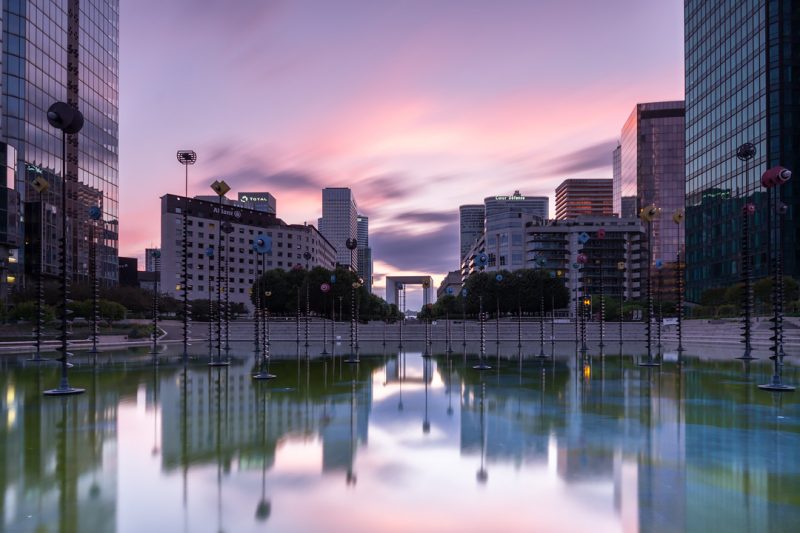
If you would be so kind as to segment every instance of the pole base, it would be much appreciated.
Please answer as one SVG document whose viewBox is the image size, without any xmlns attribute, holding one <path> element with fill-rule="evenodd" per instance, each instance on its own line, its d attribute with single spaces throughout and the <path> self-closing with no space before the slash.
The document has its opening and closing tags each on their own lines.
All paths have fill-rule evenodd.
<svg viewBox="0 0 800 533">
<path fill-rule="evenodd" d="M 473 369 L 478 370 L 488 370 L 492 368 L 491 366 L 482 362 L 478 364 L 473 366 Z"/>
<path fill-rule="evenodd" d="M 252 379 L 259 380 L 268 380 L 276 378 L 276 375 L 266 372 L 259 372 L 259 373 L 252 375 Z"/>
<path fill-rule="evenodd" d="M 749 354 L 745 354 L 745 355 L 738 357 L 735 359 L 746 361 L 750 361 L 758 359 L 759 358 L 754 357 Z"/>
<path fill-rule="evenodd" d="M 427 352 L 426 352 L 422 354 L 422 357 L 427 359 L 432 357 L 432 354 Z"/>
<path fill-rule="evenodd" d="M 782 383 L 773 383 L 775 382 L 767 384 L 757 386 L 761 390 L 771 391 L 778 392 L 791 392 L 795 391 L 795 386 L 786 385 Z"/>
<path fill-rule="evenodd" d="M 323 349 L 323 351 L 319 353 L 321 354 L 320 355 L 326 356 L 324 355 L 330 355 L 330 352 L 327 351 L 327 349 Z"/>
<path fill-rule="evenodd" d="M 661 363 L 655 361 L 649 362 L 651 361 L 644 361 L 646 362 L 642 362 L 638 363 L 638 366 L 643 367 L 657 367 L 661 366 Z"/>
<path fill-rule="evenodd" d="M 72 395 L 84 393 L 86 389 L 72 387 L 66 386 L 68 387 L 61 387 L 53 389 L 46 390 L 42 393 L 46 396 L 55 396 Z"/>
<path fill-rule="evenodd" d="M 227 361 L 209 361 L 208 366 L 212 367 L 216 367 L 229 366 L 231 362 Z"/>
</svg>

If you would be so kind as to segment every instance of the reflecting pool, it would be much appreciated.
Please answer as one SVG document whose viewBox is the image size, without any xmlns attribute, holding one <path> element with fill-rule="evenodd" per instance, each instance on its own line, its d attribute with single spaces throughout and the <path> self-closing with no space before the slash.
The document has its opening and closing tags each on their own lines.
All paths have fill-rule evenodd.
<svg viewBox="0 0 800 533">
<path fill-rule="evenodd" d="M 781 394 L 759 391 L 755 385 L 769 381 L 770 361 L 703 360 L 688 356 L 682 364 L 668 360 L 660 367 L 639 367 L 631 356 L 518 358 L 516 351 L 490 355 L 491 370 L 475 371 L 476 355 L 389 351 L 361 356 L 361 364 L 347 364 L 342 356 L 323 358 L 289 357 L 271 362 L 275 380 L 253 382 L 253 355 L 237 357 L 229 367 L 211 367 L 200 357 L 184 368 L 177 357 L 164 357 L 156 367 L 145 351 L 129 350 L 97 358 L 77 353 L 69 380 L 87 391 L 85 395 L 55 398 L 40 393 L 58 383 L 58 366 L 3 357 L 0 384 L 3 418 L 0 422 L 0 478 L 3 531 L 141 532 L 146 531 L 401 531 L 791 531 L 800 523 L 800 392 Z M 800 377 L 796 367 L 786 366 L 784 379 L 797 385 Z"/>
</svg>

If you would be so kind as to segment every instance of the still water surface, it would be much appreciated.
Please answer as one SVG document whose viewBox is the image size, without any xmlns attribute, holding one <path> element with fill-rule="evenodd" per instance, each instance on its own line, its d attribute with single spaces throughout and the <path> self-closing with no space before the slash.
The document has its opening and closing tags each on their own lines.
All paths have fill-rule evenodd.
<svg viewBox="0 0 800 533">
<path fill-rule="evenodd" d="M 253 382 L 253 359 L 244 356 L 229 367 L 211 368 L 195 359 L 186 370 L 174 358 L 154 368 L 147 356 L 130 351 L 92 363 L 88 356 L 76 357 L 71 384 L 87 388 L 86 394 L 65 398 L 43 397 L 41 391 L 57 384 L 57 367 L 5 358 L 0 378 L 3 412 L 0 428 L 0 481 L 3 531 L 135 532 L 148 531 L 399 531 L 794 531 L 800 521 L 800 392 L 781 395 L 759 391 L 754 385 L 769 381 L 769 362 L 705 361 L 690 357 L 682 367 L 671 361 L 657 368 L 638 367 L 630 356 L 606 355 L 587 364 L 574 357 L 519 360 L 514 352 L 490 359 L 492 370 L 475 371 L 475 354 L 437 354 L 427 360 L 418 352 L 363 355 L 361 365 L 346 365 L 341 359 L 292 358 L 272 363 L 275 381 Z M 787 367 L 785 379 L 796 384 L 800 377 L 795 367 Z"/>
</svg>

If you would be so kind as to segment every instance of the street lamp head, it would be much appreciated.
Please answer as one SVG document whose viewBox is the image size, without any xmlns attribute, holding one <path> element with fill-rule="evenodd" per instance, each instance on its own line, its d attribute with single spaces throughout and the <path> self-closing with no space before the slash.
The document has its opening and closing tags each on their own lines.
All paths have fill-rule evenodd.
<svg viewBox="0 0 800 533">
<path fill-rule="evenodd" d="M 357 239 L 356 239 L 351 238 L 347 239 L 345 244 L 347 249 L 351 250 L 351 251 L 357 248 L 358 244 L 358 243 Z"/>
<path fill-rule="evenodd" d="M 102 213 L 100 207 L 96 206 L 92 206 L 89 208 L 88 215 L 89 213 L 89 218 L 94 221 L 100 220 Z"/>
<path fill-rule="evenodd" d="M 674 223 L 677 224 L 681 224 L 685 218 L 685 214 L 683 209 L 679 209 L 674 212 L 672 219 Z"/>
<path fill-rule="evenodd" d="M 61 130 L 64 134 L 73 134 L 77 133 L 82 129 L 84 122 L 84 118 L 81 112 L 73 106 L 64 102 L 56 102 L 50 106 L 47 112 L 47 116 L 49 124 L 54 127 Z"/>
<path fill-rule="evenodd" d="M 754 144 L 747 142 L 738 147 L 736 153 L 737 158 L 742 161 L 747 161 L 754 158 L 756 154 L 756 148 Z"/>
<path fill-rule="evenodd" d="M 643 221 L 647 222 L 651 222 L 655 220 L 660 214 L 661 209 L 652 204 L 641 209 L 640 213 L 640 217 Z"/>
<path fill-rule="evenodd" d="M 764 172 L 761 178 L 761 183 L 763 187 L 770 188 L 783 185 L 791 179 L 792 173 L 791 171 L 781 166 L 775 166 Z"/>
<path fill-rule="evenodd" d="M 181 164 L 186 165 L 192 165 L 196 163 L 197 157 L 196 153 L 192 150 L 179 150 L 177 153 L 177 159 Z"/>
</svg>

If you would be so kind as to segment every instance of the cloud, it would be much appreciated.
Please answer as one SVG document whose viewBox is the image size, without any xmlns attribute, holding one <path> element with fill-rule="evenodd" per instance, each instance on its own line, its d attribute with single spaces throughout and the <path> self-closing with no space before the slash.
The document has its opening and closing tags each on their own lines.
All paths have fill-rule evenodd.
<svg viewBox="0 0 800 533">
<path fill-rule="evenodd" d="M 612 153 L 617 143 L 616 139 L 609 139 L 568 153 L 546 161 L 544 165 L 548 173 L 555 174 L 574 174 L 590 170 L 612 166 Z"/>
<path fill-rule="evenodd" d="M 454 211 L 412 211 L 395 215 L 393 218 L 395 222 L 399 222 L 415 224 L 419 223 L 424 224 L 446 224 L 458 219 L 458 213 Z"/>
<path fill-rule="evenodd" d="M 442 225 L 439 229 L 421 234 L 413 234 L 400 230 L 379 230 L 370 235 L 370 239 L 373 250 L 373 257 L 390 265 L 397 271 L 424 271 L 436 274 L 456 269 L 458 265 L 458 224 L 455 220 L 452 224 Z"/>
<path fill-rule="evenodd" d="M 228 180 L 233 189 L 241 191 L 248 190 L 261 190 L 278 191 L 318 191 L 322 186 L 314 174 L 300 170 L 284 170 L 272 173 L 266 172 L 261 168 L 247 166 L 231 171 L 223 171 L 219 175 L 230 176 Z"/>
</svg>

